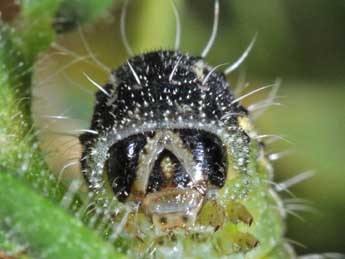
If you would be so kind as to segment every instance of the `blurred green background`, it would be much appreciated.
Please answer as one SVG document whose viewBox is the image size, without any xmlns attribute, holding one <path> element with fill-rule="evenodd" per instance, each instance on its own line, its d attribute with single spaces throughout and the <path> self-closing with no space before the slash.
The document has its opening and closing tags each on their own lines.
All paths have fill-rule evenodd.
<svg viewBox="0 0 345 259">
<path fill-rule="evenodd" d="M 242 74 L 250 85 L 244 92 L 272 83 L 278 77 L 282 79 L 282 85 L 279 94 L 283 106 L 269 108 L 267 112 L 256 121 L 257 130 L 263 134 L 276 134 L 286 136 L 293 144 L 282 142 L 267 146 L 267 153 L 273 153 L 288 149 L 294 153 L 274 163 L 276 173 L 275 180 L 279 182 L 307 170 L 315 170 L 316 176 L 290 189 L 296 196 L 310 201 L 309 205 L 315 209 L 311 212 L 299 212 L 303 220 L 290 215 L 288 221 L 288 238 L 302 244 L 295 247 L 301 253 L 334 252 L 345 252 L 345 172 L 343 163 L 345 151 L 345 0 L 264 0 L 260 1 L 246 0 L 220 0 L 220 25 L 217 39 L 207 58 L 208 62 L 213 65 L 235 61 L 247 46 L 254 34 L 258 31 L 258 38 L 254 49 L 244 64 L 228 78 L 235 87 Z M 65 70 L 54 73 L 55 78 L 50 76 L 57 66 L 67 62 L 63 57 L 51 56 L 48 60 L 57 64 L 44 65 L 44 72 L 37 72 L 35 94 L 38 98 L 36 110 L 56 115 L 67 112 L 69 116 L 80 119 L 66 127 L 87 127 L 92 112 L 94 98 L 85 91 L 94 90 L 83 74 L 84 71 L 97 82 L 104 83 L 107 79 L 106 73 L 97 67 L 87 64 L 66 66 Z M 172 48 L 174 44 L 175 20 L 170 1 L 166 0 L 131 0 L 126 23 L 129 42 L 136 53 L 163 48 Z M 114 8 L 94 25 L 82 27 L 84 35 L 94 54 L 107 66 L 115 68 L 125 61 L 128 56 L 121 42 L 119 27 L 121 8 L 121 1 L 114 1 Z M 208 39 L 212 28 L 213 18 L 213 0 L 177 0 L 177 4 L 180 11 L 182 26 L 182 39 L 181 50 L 196 55 L 200 54 Z M 87 54 L 79 33 L 72 31 L 59 37 L 58 44 L 81 55 Z M 247 99 L 245 104 L 250 104 L 265 97 L 266 92 Z M 64 126 L 54 124 L 56 128 Z M 41 85 L 42 80 L 48 82 Z M 285 194 L 284 198 L 292 198 Z"/>
</svg>

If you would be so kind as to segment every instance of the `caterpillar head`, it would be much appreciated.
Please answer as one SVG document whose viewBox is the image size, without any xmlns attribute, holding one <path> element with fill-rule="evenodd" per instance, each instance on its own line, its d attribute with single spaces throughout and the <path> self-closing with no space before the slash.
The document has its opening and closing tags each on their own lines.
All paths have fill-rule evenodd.
<svg viewBox="0 0 345 259">
<path fill-rule="evenodd" d="M 216 71 L 206 64 L 202 58 L 194 57 L 174 51 L 157 51 L 131 58 L 128 62 L 112 72 L 111 79 L 96 95 L 96 102 L 90 130 L 79 137 L 84 149 L 81 161 L 83 172 L 91 190 L 101 199 L 103 204 L 111 197 L 115 197 L 121 203 L 133 205 L 150 218 L 156 227 L 162 230 L 169 230 L 177 228 L 190 228 L 194 226 L 203 207 L 207 202 L 215 200 L 232 171 L 245 171 L 248 163 L 250 139 L 238 122 L 238 118 L 246 115 L 246 111 L 235 101 L 224 74 Z"/>
</svg>

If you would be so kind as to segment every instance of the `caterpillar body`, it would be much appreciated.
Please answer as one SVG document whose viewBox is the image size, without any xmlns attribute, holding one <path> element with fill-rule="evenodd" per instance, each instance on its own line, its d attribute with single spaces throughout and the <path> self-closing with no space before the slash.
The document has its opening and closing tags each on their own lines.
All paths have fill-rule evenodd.
<svg viewBox="0 0 345 259">
<path fill-rule="evenodd" d="M 212 35 L 200 58 L 173 50 L 155 51 L 132 57 L 123 65 L 112 72 L 108 83 L 104 86 L 96 85 L 99 89 L 96 95 L 96 102 L 90 128 L 79 137 L 84 150 L 80 161 L 83 174 L 99 210 L 106 210 L 109 216 L 110 208 L 117 208 L 119 212 L 111 216 L 113 225 L 121 226 L 118 231 L 112 231 L 109 238 L 125 244 L 130 254 L 137 257 L 177 258 L 294 258 L 293 250 L 283 241 L 285 212 L 278 197 L 270 187 L 272 169 L 248 117 L 248 112 L 240 103 L 241 98 L 235 98 L 224 73 L 216 71 L 218 67 L 210 67 L 204 59 L 214 41 L 218 23 L 219 3 L 215 0 L 215 19 Z M 254 40 L 237 63 L 227 69 L 226 73 L 232 70 L 242 62 L 253 45 Z M 125 47 L 132 53 L 123 32 Z"/>
<path fill-rule="evenodd" d="M 88 77 L 89 81 L 98 88 L 91 124 L 79 137 L 83 152 L 79 159 L 82 174 L 88 186 L 90 203 L 86 203 L 86 221 L 101 232 L 123 252 L 134 258 L 245 258 L 252 259 L 297 258 L 293 249 L 284 239 L 286 211 L 281 200 L 273 188 L 273 169 L 264 151 L 264 147 L 251 122 L 249 111 L 240 102 L 248 96 L 268 87 L 263 87 L 237 98 L 226 77 L 244 61 L 254 44 L 255 38 L 240 58 L 221 73 L 218 66 L 212 67 L 206 62 L 205 58 L 215 39 L 218 23 L 219 3 L 215 0 L 215 16 L 213 29 L 210 39 L 201 55 L 194 56 L 178 51 L 180 32 L 178 27 L 175 50 L 162 50 L 133 55 L 126 38 L 122 19 L 122 38 L 130 56 L 129 60 L 114 70 L 109 71 L 109 81 L 103 86 Z M 65 165 L 62 171 L 73 163 Z"/>
</svg>

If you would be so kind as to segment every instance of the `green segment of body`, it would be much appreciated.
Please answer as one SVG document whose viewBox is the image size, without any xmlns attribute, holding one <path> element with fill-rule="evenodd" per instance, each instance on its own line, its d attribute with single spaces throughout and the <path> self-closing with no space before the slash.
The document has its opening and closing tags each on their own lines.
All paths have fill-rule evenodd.
<svg viewBox="0 0 345 259">
<path fill-rule="evenodd" d="M 228 178 L 224 187 L 219 191 L 217 199 L 206 202 L 200 212 L 196 223 L 193 227 L 186 229 L 176 229 L 169 232 L 162 232 L 155 229 L 147 216 L 141 212 L 130 213 L 122 232 L 115 243 L 123 248 L 130 256 L 144 258 L 220 258 L 237 259 L 241 258 L 252 259 L 291 259 L 296 258 L 292 248 L 284 241 L 285 223 L 285 212 L 280 199 L 271 187 L 270 181 L 271 167 L 263 154 L 263 150 L 256 141 L 252 141 L 250 147 L 251 155 L 247 173 L 237 172 L 232 169 L 228 170 Z M 123 204 L 117 204 L 121 208 Z M 123 217 L 119 217 L 119 221 L 123 219 Z M 114 224 L 120 224 L 115 220 Z"/>
</svg>

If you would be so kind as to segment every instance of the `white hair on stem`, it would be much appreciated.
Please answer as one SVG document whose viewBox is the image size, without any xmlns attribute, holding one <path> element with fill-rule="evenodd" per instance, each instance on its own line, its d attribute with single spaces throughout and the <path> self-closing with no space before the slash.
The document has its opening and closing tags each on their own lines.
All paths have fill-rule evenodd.
<svg viewBox="0 0 345 259">
<path fill-rule="evenodd" d="M 269 137 L 265 140 L 265 144 L 268 145 L 269 145 L 277 141 L 282 140 L 283 140 L 281 137 L 277 136 L 272 136 L 270 137 Z M 295 145 L 295 143 L 294 142 L 290 140 L 285 137 L 282 137 L 286 139 L 283 141 L 285 141 L 293 145 Z"/>
<path fill-rule="evenodd" d="M 202 82 L 202 86 L 205 86 L 207 82 L 210 77 L 218 68 L 227 64 L 228 63 L 222 63 L 224 64 L 220 64 L 211 69 L 210 71 L 205 77 Z"/>
<path fill-rule="evenodd" d="M 302 222 L 305 222 L 304 218 L 299 214 L 296 212 L 290 209 L 286 208 L 284 208 L 287 214 L 293 216 L 298 219 Z"/>
<path fill-rule="evenodd" d="M 71 120 L 71 118 L 67 116 L 59 115 L 40 115 L 40 117 L 45 118 L 51 119 L 64 120 Z"/>
<path fill-rule="evenodd" d="M 79 160 L 74 160 L 64 165 L 58 174 L 58 177 L 57 182 L 60 183 L 63 175 L 66 171 L 67 169 L 71 167 L 79 164 Z"/>
<path fill-rule="evenodd" d="M 181 21 L 179 11 L 176 4 L 175 0 L 171 0 L 171 2 L 173 9 L 176 21 L 176 29 L 175 46 L 175 50 L 178 50 L 180 48 L 181 36 L 182 29 L 181 25 Z"/>
<path fill-rule="evenodd" d="M 141 84 L 141 82 L 138 75 L 128 60 L 127 63 L 131 71 L 131 72 L 133 75 L 136 81 L 140 86 Z"/>
<path fill-rule="evenodd" d="M 49 76 L 43 80 L 38 83 L 36 87 L 41 87 L 41 86 L 46 84 L 46 82 L 47 82 L 57 76 L 57 75 L 73 65 L 84 60 L 88 59 L 90 57 L 88 56 L 81 56 L 77 58 L 66 64 L 57 70 Z"/>
<path fill-rule="evenodd" d="M 272 186 L 274 190 L 275 191 L 276 191 L 278 183 L 275 182 L 271 180 L 265 180 L 263 181 L 271 185 L 272 185 Z M 281 190 L 285 192 L 290 196 L 293 197 L 297 197 L 288 189 L 283 189 L 285 190 Z"/>
<path fill-rule="evenodd" d="M 86 200 L 84 202 L 83 200 L 82 206 L 77 209 L 75 213 L 76 218 L 77 218 L 81 219 L 87 212 L 90 207 L 94 206 L 94 202 L 92 201 L 93 195 L 92 193 L 88 193 L 88 196 Z"/>
<path fill-rule="evenodd" d="M 66 116 L 63 114 L 66 114 L 70 109 L 71 108 L 66 108 L 63 112 L 57 115 L 56 114 L 56 118 L 52 119 L 46 123 L 46 125 L 38 130 L 35 131 L 34 136 L 38 136 L 38 135 L 43 133 L 46 132 L 54 132 L 49 130 L 49 129 L 52 125 L 62 119 L 59 118 Z M 31 130 L 30 128 L 30 131 L 33 130 L 34 126 L 33 125 Z"/>
<path fill-rule="evenodd" d="M 263 101 L 249 106 L 247 109 L 250 112 L 260 112 L 261 115 L 267 108 L 274 106 L 283 106 L 283 104 L 279 102 L 273 102 L 269 100 L 265 101 Z M 251 117 L 254 121 L 257 118 L 256 113 Z"/>
<path fill-rule="evenodd" d="M 83 119 L 79 118 L 73 118 L 68 116 L 58 115 L 43 115 L 45 114 L 38 116 L 44 119 L 59 121 L 83 121 Z"/>
<path fill-rule="evenodd" d="M 205 58 L 209 52 L 213 45 L 217 35 L 219 20 L 219 0 L 215 0 L 214 11 L 214 19 L 212 31 L 210 38 L 206 46 L 202 52 L 201 55 L 202 58 Z"/>
<path fill-rule="evenodd" d="M 287 150 L 285 151 L 274 153 L 268 154 L 268 156 L 267 156 L 270 161 L 276 161 L 287 156 L 292 154 L 295 151 L 291 150 Z"/>
<path fill-rule="evenodd" d="M 97 219 L 102 216 L 102 210 L 97 207 L 94 208 L 93 208 L 89 211 L 88 212 L 90 213 L 94 213 L 90 219 L 88 223 L 88 227 L 90 228 L 94 228 L 97 222 Z"/>
<path fill-rule="evenodd" d="M 227 75 L 229 74 L 238 68 L 245 60 L 248 56 L 252 49 L 256 41 L 257 37 L 258 34 L 256 33 L 253 38 L 246 50 L 243 53 L 238 59 L 237 61 L 232 64 L 232 65 L 225 69 L 224 73 Z"/>
<path fill-rule="evenodd" d="M 283 200 L 284 204 L 309 204 L 312 202 L 306 199 L 298 198 L 288 198 Z"/>
<path fill-rule="evenodd" d="M 315 174 L 315 172 L 311 170 L 305 172 L 303 172 L 283 182 L 279 183 L 276 184 L 275 188 L 277 192 L 280 192 L 287 189 L 308 179 L 314 176 Z"/>
<path fill-rule="evenodd" d="M 279 135 L 271 134 L 262 134 L 264 135 L 259 135 L 254 138 L 258 140 L 265 139 L 267 139 L 267 137 L 270 141 L 271 139 L 278 140 L 282 140 L 290 144 L 294 144 L 292 142 L 285 137 Z M 267 144 L 267 141 L 264 142 Z"/>
<path fill-rule="evenodd" d="M 224 120 L 231 118 L 229 117 L 238 116 L 242 116 L 243 114 L 244 113 L 233 112 L 229 112 L 225 114 L 219 119 Z"/>
<path fill-rule="evenodd" d="M 268 88 L 275 86 L 273 85 L 266 85 L 268 86 L 264 86 L 254 90 L 237 98 L 231 102 L 231 106 L 232 105 L 239 102 L 244 99 L 254 94 L 264 90 Z"/>
<path fill-rule="evenodd" d="M 182 56 L 180 56 L 177 61 L 172 71 L 169 76 L 169 82 L 171 82 L 173 78 L 174 74 L 175 74 L 179 64 L 180 63 L 182 58 L 184 57 Z"/>
<path fill-rule="evenodd" d="M 128 220 L 129 215 L 131 211 L 129 208 L 126 208 L 126 211 L 119 224 L 115 226 L 114 226 L 112 234 L 109 237 L 109 241 L 113 242 L 114 241 L 117 239 L 121 231 L 122 231 Z"/>
<path fill-rule="evenodd" d="M 316 209 L 310 206 L 301 204 L 287 204 L 289 205 L 285 205 L 285 208 L 290 211 L 297 212 L 307 212 L 314 213 L 319 212 Z"/>
<path fill-rule="evenodd" d="M 112 96 L 100 85 L 92 79 L 84 72 L 83 73 L 84 75 L 88 80 L 90 82 L 97 88 L 107 96 L 110 97 Z"/>
<path fill-rule="evenodd" d="M 72 130 L 71 132 L 78 133 L 88 133 L 96 135 L 100 134 L 97 132 L 97 131 L 89 129 L 74 129 L 76 130 Z"/>
<path fill-rule="evenodd" d="M 96 204 L 97 203 L 93 202 L 88 205 L 84 214 L 85 216 L 89 216 L 91 215 L 95 212 L 97 207 L 96 208 Z M 90 223 L 92 219 L 92 216 L 88 221 L 88 225 L 90 228 Z"/>
<path fill-rule="evenodd" d="M 64 73 L 63 72 L 62 76 L 64 79 L 70 83 L 70 85 L 81 90 L 82 91 L 86 94 L 93 97 L 94 96 L 94 92 L 90 91 L 92 90 L 85 89 L 87 88 L 83 85 L 74 81 L 71 77 Z"/>
<path fill-rule="evenodd" d="M 307 247 L 302 243 L 298 241 L 285 237 L 284 236 L 284 240 L 289 244 L 293 245 L 306 249 Z"/>
<path fill-rule="evenodd" d="M 81 181 L 77 180 L 73 180 L 75 181 L 72 181 L 68 188 L 67 192 L 64 195 L 60 203 L 60 205 L 64 208 L 69 208 L 72 202 L 75 195 L 81 186 L 82 185 Z"/>
<path fill-rule="evenodd" d="M 78 25 L 78 32 L 80 36 L 82 43 L 84 47 L 87 52 L 87 53 L 94 62 L 101 68 L 110 74 L 111 73 L 111 69 L 100 61 L 94 54 L 86 40 L 83 32 L 80 25 Z"/>
<path fill-rule="evenodd" d="M 244 69 L 240 69 L 238 79 L 235 87 L 234 88 L 234 92 L 235 96 L 237 96 L 241 95 L 241 94 L 245 88 L 246 88 L 250 85 L 249 82 L 246 82 L 246 70 Z"/>
<path fill-rule="evenodd" d="M 51 47 L 55 49 L 61 51 L 58 53 L 54 53 L 51 55 L 59 55 L 57 54 L 65 55 L 69 55 L 73 57 L 78 57 L 81 55 L 61 45 L 56 42 L 53 42 L 51 45 Z M 38 61 L 39 62 L 45 61 L 45 59 L 50 58 L 50 54 L 49 56 L 45 56 L 45 57 Z"/>
<path fill-rule="evenodd" d="M 112 211 L 115 209 L 116 205 L 117 205 L 115 200 L 113 199 L 112 199 L 109 204 L 106 210 L 103 211 L 103 215 L 101 219 L 101 221 L 98 226 L 96 230 L 99 234 L 104 233 L 104 230 L 111 224 L 112 216 L 113 216 Z"/>
<path fill-rule="evenodd" d="M 53 130 L 49 131 L 49 133 L 58 135 L 65 136 L 73 137 L 77 139 L 79 138 L 80 134 L 84 133 L 88 133 L 96 135 L 100 134 L 96 131 L 88 129 L 73 129 L 75 130 L 63 131 L 55 131 Z"/>
<path fill-rule="evenodd" d="M 291 211 L 297 212 L 299 211 L 304 212 L 317 213 L 318 211 L 317 209 L 313 208 L 309 201 L 304 199 L 294 198 L 290 199 L 284 199 L 283 202 L 285 208 Z"/>
<path fill-rule="evenodd" d="M 90 48 L 91 47 L 87 47 L 90 49 L 89 52 L 86 48 L 87 53 L 88 54 L 84 56 L 89 60 L 85 60 L 87 63 L 97 67 L 106 72 L 110 73 L 111 69 L 96 58 L 94 54 L 92 52 Z M 79 54 L 63 46 L 62 46 L 55 42 L 53 42 L 51 46 L 55 49 L 61 51 L 61 53 L 54 53 L 47 56 L 62 55 L 68 55 L 72 57 L 77 58 L 81 57 L 82 55 Z M 41 60 L 39 60 L 40 64 L 45 58 L 45 57 Z M 86 42 L 81 44 L 87 44 L 85 45 L 89 46 L 86 41 L 84 41 Z M 92 63 L 90 60 L 90 59 L 93 61 Z"/>
<path fill-rule="evenodd" d="M 128 0 L 125 0 L 122 9 L 120 23 L 121 39 L 126 50 L 129 56 L 133 56 L 133 51 L 129 44 L 126 32 L 126 20 L 128 4 Z"/>
<path fill-rule="evenodd" d="M 56 49 L 53 53 L 46 54 L 36 61 L 36 71 L 39 72 L 47 71 L 48 67 L 46 66 L 40 66 L 45 62 L 48 60 L 54 59 L 55 57 L 60 56 L 70 56 L 77 57 L 81 56 L 68 49 L 61 46 L 55 42 L 54 41 L 51 45 L 51 48 Z"/>
<path fill-rule="evenodd" d="M 252 119 L 256 119 L 266 111 L 268 107 L 273 106 L 281 106 L 282 104 L 274 101 L 276 98 L 281 85 L 281 81 L 283 81 L 279 78 L 278 77 L 275 81 L 274 86 L 271 91 L 268 95 L 268 97 L 263 101 L 249 106 L 248 109 L 250 111 L 256 111 L 255 114 L 252 114 Z"/>
</svg>

